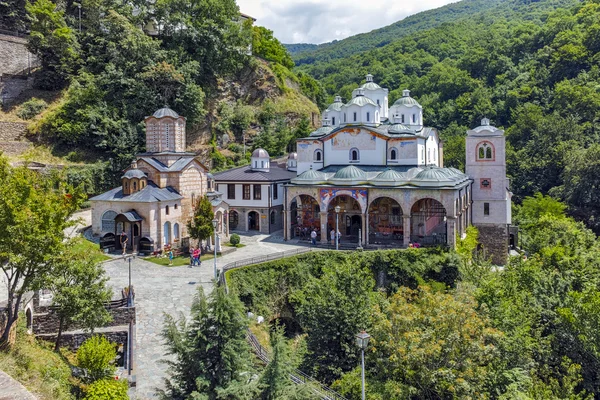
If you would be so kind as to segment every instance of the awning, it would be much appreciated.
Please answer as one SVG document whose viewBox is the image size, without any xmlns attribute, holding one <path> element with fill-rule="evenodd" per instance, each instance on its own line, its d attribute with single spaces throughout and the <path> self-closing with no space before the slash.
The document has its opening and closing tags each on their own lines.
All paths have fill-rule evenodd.
<svg viewBox="0 0 600 400">
<path fill-rule="evenodd" d="M 117 215 L 114 220 L 117 221 L 121 222 L 125 220 L 129 222 L 139 222 L 143 220 L 143 219 L 135 210 L 131 210 Z"/>
</svg>

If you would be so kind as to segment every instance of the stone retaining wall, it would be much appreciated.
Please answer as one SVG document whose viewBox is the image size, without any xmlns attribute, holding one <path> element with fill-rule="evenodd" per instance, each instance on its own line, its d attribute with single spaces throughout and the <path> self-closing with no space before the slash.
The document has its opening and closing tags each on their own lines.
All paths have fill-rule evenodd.
<svg viewBox="0 0 600 400">
<path fill-rule="evenodd" d="M 59 320 L 56 314 L 52 311 L 48 311 L 44 308 L 36 310 L 37 312 L 33 316 L 33 323 L 32 325 L 34 334 L 39 335 L 53 334 L 58 332 L 59 324 Z M 109 311 L 114 320 L 105 325 L 105 327 L 110 327 L 128 325 L 131 321 L 135 324 L 136 320 L 135 307 L 128 308 L 124 307 L 122 308 L 110 309 Z M 81 329 L 82 328 L 76 325 L 68 328 L 71 330 Z"/>
<path fill-rule="evenodd" d="M 486 257 L 491 257 L 493 264 L 498 265 L 506 265 L 508 254 L 508 229 L 506 225 L 489 225 L 477 224 L 476 226 L 479 231 L 479 240 L 483 245 Z"/>
<path fill-rule="evenodd" d="M 39 64 L 37 57 L 28 51 L 26 46 L 27 42 L 27 38 L 23 38 L 0 34 L 0 61 L 0 74 L 17 74 L 31 67 L 38 66 Z"/>
<path fill-rule="evenodd" d="M 95 334 L 89 333 L 70 333 L 68 332 L 61 335 L 61 346 L 67 347 L 72 351 L 76 351 L 84 341 Z M 128 334 L 127 330 L 118 330 L 120 331 L 98 333 L 110 341 L 119 345 L 122 345 L 126 352 L 128 340 Z M 56 341 L 56 334 L 37 335 L 38 338 L 52 342 Z"/>
<path fill-rule="evenodd" d="M 24 136 L 27 130 L 27 123 L 9 122 L 0 122 L 0 141 L 4 142 L 9 141 L 17 141 L 21 140 Z"/>
</svg>

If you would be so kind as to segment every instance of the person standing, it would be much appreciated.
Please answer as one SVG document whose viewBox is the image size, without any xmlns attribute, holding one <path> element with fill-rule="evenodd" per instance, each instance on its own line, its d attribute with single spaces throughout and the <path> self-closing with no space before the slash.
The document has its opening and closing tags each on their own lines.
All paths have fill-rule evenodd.
<svg viewBox="0 0 600 400">
<path fill-rule="evenodd" d="M 172 249 L 170 249 L 168 250 L 169 266 L 172 266 L 173 264 L 173 253 Z"/>
<path fill-rule="evenodd" d="M 316 245 L 316 241 L 317 235 L 316 231 L 313 227 L 312 233 L 311 231 L 311 235 L 312 245 Z"/>
<path fill-rule="evenodd" d="M 193 246 L 190 246 L 189 252 L 190 264 L 190 268 L 194 266 L 195 262 L 194 261 L 194 250 L 195 250 Z"/>
<path fill-rule="evenodd" d="M 198 248 L 194 250 L 193 259 L 193 263 L 194 267 L 196 265 L 201 266 L 201 262 L 200 258 L 201 256 L 201 252 L 199 248 Z"/>
<path fill-rule="evenodd" d="M 335 231 L 333 228 L 330 233 L 330 237 L 332 245 L 333 246 L 335 246 Z"/>
<path fill-rule="evenodd" d="M 125 232 L 126 231 L 122 231 L 122 233 L 120 237 L 120 241 L 122 248 L 122 255 L 125 256 L 127 248 L 128 237 Z"/>
</svg>

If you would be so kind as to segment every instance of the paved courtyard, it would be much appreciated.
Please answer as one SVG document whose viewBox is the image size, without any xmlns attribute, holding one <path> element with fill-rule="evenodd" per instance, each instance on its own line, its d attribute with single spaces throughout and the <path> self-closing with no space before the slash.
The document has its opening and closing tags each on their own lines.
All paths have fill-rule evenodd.
<svg viewBox="0 0 600 400">
<path fill-rule="evenodd" d="M 201 268 L 175 267 L 165 267 L 137 258 L 132 261 L 132 283 L 135 289 L 136 316 L 137 320 L 135 344 L 136 348 L 136 361 L 135 370 L 137 382 L 136 399 L 154 399 L 154 389 L 162 386 L 166 366 L 158 361 L 164 358 L 164 348 L 160 334 L 163 327 L 164 313 L 176 316 L 180 313 L 188 316 L 195 293 L 201 285 L 208 294 L 212 288 L 213 266 L 212 260 L 203 261 Z M 251 236 L 241 236 L 244 247 L 237 250 L 218 259 L 218 267 L 234 261 L 300 248 L 297 244 L 284 242 L 281 235 L 253 235 Z M 103 264 L 110 279 L 109 285 L 113 288 L 115 297 L 119 296 L 121 289 L 128 285 L 128 262 L 121 258 Z"/>
</svg>

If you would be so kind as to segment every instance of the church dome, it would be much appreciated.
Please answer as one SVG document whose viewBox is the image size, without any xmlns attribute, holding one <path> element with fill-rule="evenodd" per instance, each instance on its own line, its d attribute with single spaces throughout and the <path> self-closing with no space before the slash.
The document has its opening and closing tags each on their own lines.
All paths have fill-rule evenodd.
<svg viewBox="0 0 600 400">
<path fill-rule="evenodd" d="M 334 128 L 330 126 L 323 126 L 312 132 L 309 136 L 314 137 L 318 136 L 322 136 L 326 135 L 331 132 Z"/>
<path fill-rule="evenodd" d="M 251 156 L 251 157 L 258 158 L 270 158 L 270 157 L 267 151 L 261 148 L 256 148 L 258 149 L 255 149 Z"/>
<path fill-rule="evenodd" d="M 332 179 L 335 180 L 361 180 L 367 178 L 366 173 L 362 170 L 355 166 L 351 165 L 341 169 L 337 172 L 335 174 Z"/>
<path fill-rule="evenodd" d="M 146 176 L 144 172 L 138 169 L 131 169 L 127 171 L 126 171 L 124 175 L 120 178 L 123 179 L 130 179 L 135 178 L 139 179 L 146 178 Z"/>
<path fill-rule="evenodd" d="M 373 81 L 373 75 L 371 74 L 367 74 L 366 77 L 366 83 L 361 86 L 360 88 L 366 90 L 376 90 L 381 89 L 381 87 Z"/>
<path fill-rule="evenodd" d="M 426 180 L 443 181 L 447 181 L 452 179 L 452 173 L 444 168 L 441 168 L 433 166 L 430 166 L 425 168 L 414 177 L 415 180 Z"/>
<path fill-rule="evenodd" d="M 340 96 L 336 96 L 335 99 L 334 103 L 330 104 L 326 110 L 326 112 L 329 111 L 340 111 L 343 104 L 343 103 Z"/>
<path fill-rule="evenodd" d="M 378 174 L 372 181 L 380 185 L 393 186 L 400 184 L 402 182 L 408 180 L 404 174 L 388 168 L 388 169 Z"/>
<path fill-rule="evenodd" d="M 409 133 L 413 133 L 414 131 L 409 127 L 403 124 L 398 123 L 391 125 L 388 129 L 388 133 L 392 134 Z"/>
<path fill-rule="evenodd" d="M 394 104 L 394 106 L 402 106 L 400 105 L 409 106 L 416 106 L 421 107 L 421 106 L 414 98 L 410 97 L 410 90 L 403 90 L 403 96 L 397 100 Z"/>
<path fill-rule="evenodd" d="M 153 117 L 157 118 L 170 117 L 175 118 L 179 118 L 179 115 L 175 111 L 170 108 L 166 106 L 156 111 L 153 115 Z"/>
<path fill-rule="evenodd" d="M 312 168 L 304 172 L 292 180 L 293 183 L 308 183 L 312 184 L 323 183 L 327 180 L 325 174 L 319 171 L 313 170 Z"/>
<path fill-rule="evenodd" d="M 367 97 L 359 94 L 355 97 L 349 102 L 345 105 L 348 107 L 352 105 L 357 105 L 360 107 L 368 105 L 372 105 L 376 107 L 379 107 L 374 101 Z"/>
</svg>

